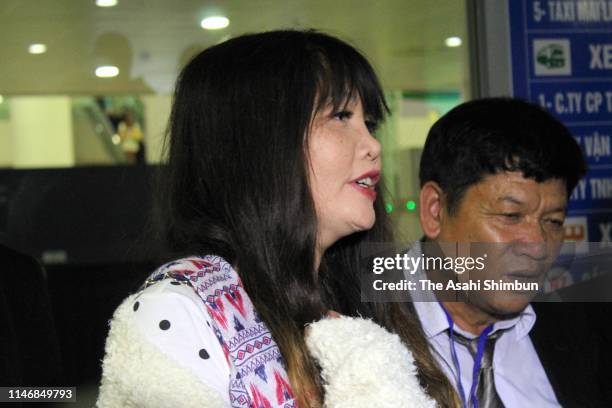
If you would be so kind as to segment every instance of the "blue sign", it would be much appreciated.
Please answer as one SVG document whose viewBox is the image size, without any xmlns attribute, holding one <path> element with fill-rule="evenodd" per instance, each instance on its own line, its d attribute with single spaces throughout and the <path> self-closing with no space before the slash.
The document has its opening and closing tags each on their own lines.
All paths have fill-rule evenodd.
<svg viewBox="0 0 612 408">
<path fill-rule="evenodd" d="M 612 248 L 612 1 L 604 0 L 507 0 L 510 19 L 510 41 L 512 68 L 512 88 L 514 96 L 521 97 L 540 104 L 563 122 L 572 132 L 583 150 L 589 166 L 589 174 L 579 184 L 571 196 L 566 229 L 567 238 L 579 242 L 599 242 Z"/>
</svg>

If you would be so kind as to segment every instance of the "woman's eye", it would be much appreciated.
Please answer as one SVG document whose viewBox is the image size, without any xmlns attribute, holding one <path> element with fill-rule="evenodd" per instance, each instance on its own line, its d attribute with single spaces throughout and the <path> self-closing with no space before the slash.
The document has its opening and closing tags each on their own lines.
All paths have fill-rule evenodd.
<svg viewBox="0 0 612 408">
<path fill-rule="evenodd" d="M 370 134 L 375 134 L 375 133 L 378 129 L 378 123 L 374 121 L 370 121 L 366 120 L 365 123 L 366 126 Z"/>
<path fill-rule="evenodd" d="M 340 111 L 333 114 L 333 117 L 338 119 L 341 120 L 345 120 L 349 119 L 353 116 L 353 112 L 349 111 Z"/>
</svg>

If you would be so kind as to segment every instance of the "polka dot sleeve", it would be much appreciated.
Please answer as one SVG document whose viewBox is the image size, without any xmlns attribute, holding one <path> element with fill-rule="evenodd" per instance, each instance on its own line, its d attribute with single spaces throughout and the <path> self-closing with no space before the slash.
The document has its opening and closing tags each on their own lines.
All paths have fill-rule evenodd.
<svg viewBox="0 0 612 408">
<path fill-rule="evenodd" d="M 143 337 L 155 346 L 176 364 L 190 371 L 202 382 L 217 391 L 224 399 L 229 407 L 229 386 L 230 370 L 218 340 L 213 331 L 209 315 L 206 310 L 201 299 L 190 286 L 171 279 L 165 279 L 145 289 L 136 298 L 132 306 L 134 324 Z"/>
</svg>

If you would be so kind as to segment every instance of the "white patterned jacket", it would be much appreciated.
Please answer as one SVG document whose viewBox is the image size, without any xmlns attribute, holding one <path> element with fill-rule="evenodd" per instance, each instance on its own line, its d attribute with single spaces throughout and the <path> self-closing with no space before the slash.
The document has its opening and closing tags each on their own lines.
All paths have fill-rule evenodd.
<svg viewBox="0 0 612 408">
<path fill-rule="evenodd" d="M 398 336 L 390 333 L 368 319 L 340 317 L 324 319 L 309 325 L 306 341 L 310 352 L 318 361 L 322 369 L 325 391 L 325 406 L 331 408 L 413 407 L 422 408 L 434 407 L 435 403 L 427 396 L 418 383 L 412 354 L 401 342 Z M 132 323 L 132 306 L 136 295 L 132 295 L 125 300 L 115 312 L 106 344 L 106 354 L 103 361 L 103 374 L 97 406 L 101 408 L 138 407 L 194 407 L 205 408 L 228 407 L 218 392 L 200 381 L 187 369 L 178 365 L 141 335 Z"/>
</svg>

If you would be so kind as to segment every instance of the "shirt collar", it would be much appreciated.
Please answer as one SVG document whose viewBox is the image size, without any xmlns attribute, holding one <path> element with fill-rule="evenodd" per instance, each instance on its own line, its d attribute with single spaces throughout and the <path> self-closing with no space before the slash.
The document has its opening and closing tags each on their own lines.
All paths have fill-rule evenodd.
<svg viewBox="0 0 612 408">
<path fill-rule="evenodd" d="M 435 337 L 449 330 L 449 326 L 448 321 L 439 303 L 435 301 L 418 301 L 413 304 L 428 339 Z M 501 330 L 514 331 L 518 341 L 528 335 L 535 323 L 536 319 L 536 315 L 531 305 L 528 305 L 519 315 L 511 319 L 501 320 L 495 323 L 491 333 Z M 460 330 L 461 333 L 469 337 L 470 335 Z"/>
<path fill-rule="evenodd" d="M 526 308 L 517 316 L 513 319 L 503 320 L 496 322 L 494 326 L 494 331 L 502 329 L 511 329 L 515 331 L 517 340 L 519 340 L 528 335 L 534 325 L 536 320 L 536 316 L 535 312 L 529 303 Z"/>
<path fill-rule="evenodd" d="M 414 301 L 414 306 L 425 333 L 428 339 L 435 337 L 445 332 L 449 329 L 448 321 L 442 309 L 437 301 Z"/>
<path fill-rule="evenodd" d="M 414 306 L 427 337 L 431 338 L 443 333 L 449 329 L 448 321 L 444 312 L 431 291 L 421 291 L 415 294 L 417 298 L 422 301 L 414 301 Z M 529 303 L 526 308 L 515 317 L 511 319 L 501 320 L 495 323 L 491 334 L 499 330 L 515 331 L 517 340 L 527 336 L 535 324 L 536 316 L 534 309 Z M 408 250 L 409 257 L 420 257 L 422 253 L 421 243 L 417 240 Z M 420 270 L 415 273 L 420 278 L 426 278 L 424 271 Z"/>
</svg>

